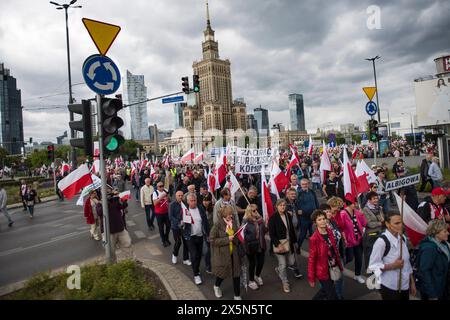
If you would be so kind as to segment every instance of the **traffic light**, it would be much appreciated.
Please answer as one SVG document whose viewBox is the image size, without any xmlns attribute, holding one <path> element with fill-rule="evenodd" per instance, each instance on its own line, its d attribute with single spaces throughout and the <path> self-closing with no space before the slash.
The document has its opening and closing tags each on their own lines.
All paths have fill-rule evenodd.
<svg viewBox="0 0 450 320">
<path fill-rule="evenodd" d="M 51 145 L 47 146 L 47 154 L 48 160 L 52 161 L 53 163 L 54 159 L 54 145 Z"/>
<path fill-rule="evenodd" d="M 190 90 L 189 85 L 189 78 L 187 77 L 183 77 L 181 78 L 182 82 L 182 90 L 185 94 L 189 94 Z"/>
<path fill-rule="evenodd" d="M 117 115 L 118 111 L 122 109 L 123 105 L 122 100 L 119 99 L 103 98 L 101 100 L 101 114 L 102 130 L 103 144 L 105 153 L 112 152 L 116 151 L 125 141 L 124 137 L 120 134 L 118 129 L 124 125 L 124 121 Z"/>
<path fill-rule="evenodd" d="M 199 76 L 200 75 L 193 75 L 193 88 L 194 92 L 198 93 L 200 91 Z"/>
<path fill-rule="evenodd" d="M 378 123 L 376 120 L 371 119 L 370 121 L 369 119 L 369 140 L 373 142 L 377 142 L 379 139 Z"/>
<path fill-rule="evenodd" d="M 75 121 L 71 121 L 69 124 L 70 128 L 77 131 L 83 132 L 83 138 L 71 139 L 69 144 L 73 147 L 84 149 L 86 156 L 93 156 L 92 122 L 91 105 L 90 100 L 82 100 L 81 104 L 69 104 L 68 107 L 71 112 L 81 115 L 81 120 Z"/>
</svg>

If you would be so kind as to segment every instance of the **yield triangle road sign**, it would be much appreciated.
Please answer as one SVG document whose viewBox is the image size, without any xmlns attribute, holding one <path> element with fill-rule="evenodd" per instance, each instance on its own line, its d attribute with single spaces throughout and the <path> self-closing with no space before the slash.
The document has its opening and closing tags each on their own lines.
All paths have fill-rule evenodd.
<svg viewBox="0 0 450 320">
<path fill-rule="evenodd" d="M 106 55 L 106 54 L 120 31 L 122 27 L 99 21 L 93 20 L 87 18 L 83 18 L 82 21 L 98 50 L 101 55 Z"/>
<path fill-rule="evenodd" d="M 367 96 L 370 101 L 372 101 L 374 95 L 376 91 L 376 87 L 364 87 L 363 90 Z"/>
</svg>

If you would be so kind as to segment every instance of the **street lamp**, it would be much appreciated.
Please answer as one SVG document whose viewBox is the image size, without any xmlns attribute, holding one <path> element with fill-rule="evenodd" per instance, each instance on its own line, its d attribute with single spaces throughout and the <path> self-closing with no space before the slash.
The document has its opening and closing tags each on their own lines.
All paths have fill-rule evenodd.
<svg viewBox="0 0 450 320">
<path fill-rule="evenodd" d="M 388 132 L 388 137 L 392 136 L 391 135 L 390 121 L 390 117 L 389 110 L 382 110 L 386 112 L 387 112 L 387 122 L 388 126 L 387 124 Z"/>
<path fill-rule="evenodd" d="M 407 115 L 409 114 L 410 116 L 410 120 L 411 132 L 413 136 L 413 141 L 415 147 L 416 144 L 416 139 L 414 131 L 413 122 L 412 114 L 411 113 L 401 113 L 401 115 Z"/>
<path fill-rule="evenodd" d="M 55 5 L 57 10 L 65 9 L 66 36 L 67 53 L 68 69 L 69 92 L 69 104 L 73 104 L 72 87 L 71 77 L 70 58 L 69 38 L 68 19 L 68 8 L 82 8 L 82 6 L 73 6 L 78 0 L 72 0 L 67 4 L 61 4 L 51 1 L 49 3 Z M 77 167 L 76 149 L 72 146 L 72 165 L 74 169 Z M 75 138 L 75 130 L 71 129 L 71 139 Z M 74 116 L 73 112 L 70 112 L 70 121 L 74 121 Z"/>
<path fill-rule="evenodd" d="M 375 60 L 380 59 L 380 58 L 378 55 L 372 58 L 367 58 L 364 60 L 371 61 L 372 61 L 373 66 L 374 76 L 376 92 L 376 97 L 378 109 L 378 120 L 379 124 L 381 122 L 380 117 L 380 108 L 378 94 L 377 80 L 376 73 Z"/>
</svg>

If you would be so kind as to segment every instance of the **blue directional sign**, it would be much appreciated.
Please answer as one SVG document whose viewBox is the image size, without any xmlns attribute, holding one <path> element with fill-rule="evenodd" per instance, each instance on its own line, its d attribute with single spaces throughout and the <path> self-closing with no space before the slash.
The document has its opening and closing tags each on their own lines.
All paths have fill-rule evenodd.
<svg viewBox="0 0 450 320">
<path fill-rule="evenodd" d="M 167 103 L 171 103 L 180 102 L 184 101 L 184 97 L 182 96 L 174 96 L 176 97 L 163 98 L 162 101 L 163 104 Z"/>
<path fill-rule="evenodd" d="M 83 65 L 82 72 L 86 85 L 93 91 L 98 94 L 103 95 L 109 95 L 115 93 L 119 89 L 121 81 L 120 71 L 113 61 L 109 58 L 101 55 L 96 54 L 91 56 L 86 59 Z"/>
<path fill-rule="evenodd" d="M 369 116 L 374 116 L 377 112 L 377 106 L 375 102 L 371 101 L 369 101 L 366 105 L 366 111 Z"/>
<path fill-rule="evenodd" d="M 362 133 L 361 137 L 363 141 L 364 140 L 367 140 L 368 138 L 366 133 Z"/>
<path fill-rule="evenodd" d="M 335 141 L 331 141 L 329 144 L 330 147 L 334 148 L 336 145 Z"/>
</svg>

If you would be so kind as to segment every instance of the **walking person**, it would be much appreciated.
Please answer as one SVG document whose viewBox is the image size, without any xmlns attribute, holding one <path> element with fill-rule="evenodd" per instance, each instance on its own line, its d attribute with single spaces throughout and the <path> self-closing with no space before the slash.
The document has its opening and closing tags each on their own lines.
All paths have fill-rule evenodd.
<svg viewBox="0 0 450 320">
<path fill-rule="evenodd" d="M 414 296 L 416 293 L 415 281 L 412 275 L 413 270 L 410 261 L 410 256 L 408 251 L 406 237 L 402 236 L 403 224 L 400 213 L 394 212 L 390 212 L 385 215 L 385 223 L 386 229 L 379 238 L 375 241 L 369 262 L 369 270 L 375 273 L 376 277 L 379 277 L 380 287 L 380 293 L 383 300 L 409 300 L 410 293 Z M 400 259 L 400 242 L 402 245 L 402 255 Z M 401 274 L 400 291 L 398 286 L 400 273 Z M 403 237 L 402 242 L 400 239 Z"/>
<path fill-rule="evenodd" d="M 151 184 L 151 179 L 146 177 L 144 186 L 141 189 L 139 193 L 140 197 L 141 206 L 145 211 L 147 226 L 150 231 L 154 231 L 154 223 L 155 215 L 153 211 L 153 197 L 154 189 L 152 185 Z"/>
<path fill-rule="evenodd" d="M 275 270 L 282 282 L 282 287 L 284 292 L 288 293 L 291 292 L 286 270 L 289 265 L 293 270 L 296 278 L 302 278 L 303 276 L 299 271 L 297 267 L 294 252 L 294 247 L 296 239 L 296 233 L 292 222 L 292 218 L 286 210 L 286 201 L 283 199 L 279 199 L 276 203 L 276 211 L 269 221 L 269 232 L 274 253 L 278 261 L 278 266 Z"/>
<path fill-rule="evenodd" d="M 55 175 L 56 182 L 56 186 L 58 186 L 59 182 L 64 178 L 58 170 Z M 56 192 L 60 201 L 64 201 L 64 195 L 61 190 L 57 187 L 56 188 Z"/>
<path fill-rule="evenodd" d="M 100 231 L 100 226 L 99 217 L 97 213 L 97 204 L 100 202 L 97 196 L 96 190 L 91 190 L 88 197 L 84 203 L 84 215 L 86 219 L 87 224 L 90 225 L 90 234 L 91 238 L 97 241 L 101 240 Z"/>
<path fill-rule="evenodd" d="M 163 182 L 157 182 L 157 188 L 153 194 L 154 214 L 157 220 L 161 241 L 164 247 L 167 247 L 171 245 L 171 242 L 169 240 L 169 235 L 171 226 L 168 213 L 169 211 L 169 203 L 170 199 L 169 198 L 168 191 L 164 189 L 164 185 Z M 152 217 L 151 224 L 154 218 Z"/>
<path fill-rule="evenodd" d="M 345 262 L 346 264 L 354 260 L 355 260 L 355 275 L 353 279 L 362 284 L 366 281 L 361 277 L 361 273 L 363 260 L 363 244 L 362 240 L 364 232 L 363 231 L 366 224 L 366 220 L 363 213 L 355 208 L 355 202 L 345 199 L 346 208 L 342 210 L 340 214 L 341 216 L 343 228 L 342 230 L 345 235 L 346 241 L 346 257 Z"/>
<path fill-rule="evenodd" d="M 437 157 L 433 157 L 428 171 L 428 175 L 432 181 L 432 188 L 441 187 L 443 186 L 443 176 L 442 171 L 439 165 L 439 158 Z"/>
<path fill-rule="evenodd" d="M 363 210 L 364 215 L 366 220 L 366 226 L 365 231 L 363 237 L 363 242 L 364 264 L 367 270 L 369 265 L 369 261 L 373 246 L 375 242 L 381 233 L 384 225 L 384 218 L 383 209 L 379 205 L 379 199 L 377 193 L 373 192 L 369 192 L 367 198 L 368 200 Z"/>
<path fill-rule="evenodd" d="M 202 208 L 197 206 L 197 196 L 194 194 L 189 194 L 187 198 L 188 206 L 188 212 L 192 219 L 192 223 L 184 223 L 184 228 L 183 237 L 185 238 L 189 251 L 191 261 L 195 284 L 200 285 L 202 282 L 199 269 L 202 255 L 204 239 L 209 236 L 209 227 L 206 214 Z"/>
<path fill-rule="evenodd" d="M 28 209 L 30 219 L 32 219 L 34 215 L 34 208 L 36 200 L 37 193 L 36 192 L 32 187 L 31 184 L 28 184 L 26 190 L 26 192 L 24 196 L 24 200 Z"/>
<path fill-rule="evenodd" d="M 202 203 L 201 205 L 206 214 L 208 223 L 208 227 L 210 231 L 211 230 L 214 224 L 213 219 L 213 215 L 214 207 L 212 201 L 212 196 L 209 192 L 207 195 L 200 196 L 197 198 L 202 199 Z M 211 246 L 209 236 L 204 238 L 204 249 L 203 251 L 205 258 L 206 273 L 210 274 L 211 272 L 212 274 L 211 257 Z"/>
<path fill-rule="evenodd" d="M 429 168 L 432 162 L 433 154 L 428 154 L 425 156 L 427 157 L 422 160 L 420 168 L 421 184 L 419 191 L 420 192 L 424 192 L 426 186 L 429 182 L 431 185 L 431 189 L 433 189 L 433 184 L 431 179 L 428 174 Z"/>
<path fill-rule="evenodd" d="M 311 299 L 316 300 L 320 300 L 324 299 L 329 300 L 337 300 L 338 298 L 334 282 L 342 278 L 343 267 L 337 247 L 335 237 L 332 230 L 327 227 L 328 223 L 325 212 L 319 210 L 315 210 L 312 215 L 311 218 L 318 228 L 310 239 L 310 243 L 308 263 L 308 281 L 311 287 L 314 287 L 316 279 L 320 281 L 320 291 Z"/>
<path fill-rule="evenodd" d="M 177 259 L 179 252 L 180 247 L 183 246 L 183 264 L 191 266 L 191 262 L 189 259 L 189 252 L 186 241 L 182 236 L 183 230 L 182 204 L 183 196 L 183 191 L 177 191 L 175 195 L 175 200 L 170 203 L 169 210 L 169 218 L 171 225 L 172 235 L 173 233 L 174 244 L 172 256 L 172 263 L 175 264 L 177 263 Z"/>
<path fill-rule="evenodd" d="M 27 211 L 28 210 L 25 198 L 25 195 L 27 191 L 27 185 L 25 181 L 26 180 L 21 180 L 21 185 L 19 190 L 19 194 L 21 198 L 23 206 L 23 211 Z"/>
<path fill-rule="evenodd" d="M 307 179 L 301 179 L 301 188 L 298 194 L 298 200 L 300 207 L 298 219 L 299 223 L 300 231 L 298 238 L 297 254 L 299 253 L 304 240 L 306 239 L 307 235 L 311 236 L 313 234 L 312 227 L 311 215 L 313 211 L 319 208 L 319 203 L 315 192 L 310 189 L 309 186 L 310 181 Z"/>
<path fill-rule="evenodd" d="M 441 220 L 433 220 L 429 222 L 427 230 L 427 237 L 420 242 L 417 258 L 417 272 L 418 288 L 422 300 L 448 300 L 450 257 L 450 246 L 448 242 L 448 237 L 449 233 L 447 223 Z"/>
<path fill-rule="evenodd" d="M 263 285 L 263 281 L 261 277 L 261 273 L 264 265 L 266 246 L 265 236 L 267 229 L 262 218 L 258 212 L 256 204 L 252 204 L 247 206 L 243 221 L 243 225 L 247 224 L 244 231 L 245 247 L 246 254 L 249 262 L 249 282 L 248 286 L 253 290 L 256 290 Z"/>
<path fill-rule="evenodd" d="M 8 221 L 8 227 L 12 227 L 12 226 L 14 222 L 11 218 L 7 210 L 7 196 L 6 189 L 5 191 L 3 184 L 0 188 L 0 209 Z"/>
<path fill-rule="evenodd" d="M 234 209 L 230 206 L 225 206 L 221 208 L 219 213 L 221 217 L 214 225 L 210 232 L 210 236 L 212 259 L 212 272 L 216 277 L 214 288 L 214 293 L 217 298 L 222 298 L 222 292 L 220 287 L 224 279 L 231 277 L 233 280 L 234 300 L 242 300 L 240 296 L 240 283 L 241 261 L 239 250 L 240 243 L 238 237 L 234 235 L 238 230 L 238 222 L 233 219 L 234 215 Z"/>
</svg>

